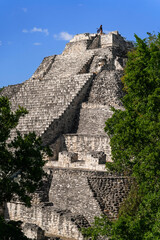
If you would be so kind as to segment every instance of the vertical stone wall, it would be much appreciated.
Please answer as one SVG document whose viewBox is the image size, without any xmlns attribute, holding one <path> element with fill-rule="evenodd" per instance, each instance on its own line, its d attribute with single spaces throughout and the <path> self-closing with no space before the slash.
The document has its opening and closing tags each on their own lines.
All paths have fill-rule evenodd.
<svg viewBox="0 0 160 240">
<path fill-rule="evenodd" d="M 77 220 L 78 216 L 73 215 L 69 212 L 56 209 L 52 206 L 42 205 L 34 205 L 30 208 L 27 208 L 23 205 L 19 203 L 8 203 L 8 207 L 7 210 L 9 211 L 10 215 L 10 219 L 17 221 L 23 221 L 24 225 L 24 227 L 26 223 L 30 225 L 30 229 L 23 229 L 27 232 L 28 236 L 32 233 L 32 237 L 36 236 L 37 232 L 35 228 L 33 232 L 30 230 L 34 225 L 36 229 L 38 227 L 43 230 L 39 232 L 45 231 L 45 236 L 51 237 L 56 236 L 58 236 L 70 238 L 73 240 L 83 240 L 83 237 L 76 223 L 76 218 Z M 44 235 L 40 235 L 43 237 L 38 239 L 38 240 L 42 240 Z"/>
<path fill-rule="evenodd" d="M 104 131 L 105 123 L 106 120 L 111 117 L 113 113 L 110 108 L 109 106 L 105 105 L 96 104 L 96 97 L 94 100 L 94 103 L 83 103 L 82 106 L 80 113 L 80 119 L 78 129 L 78 134 L 86 134 L 91 135 L 89 134 L 100 135 L 106 135 Z M 90 101 L 92 101 L 91 99 Z M 97 97 L 98 99 L 98 96 Z"/>
<path fill-rule="evenodd" d="M 22 204 L 18 202 L 16 203 L 8 203 L 8 206 L 6 210 L 6 216 L 13 220 L 21 220 L 25 224 L 33 224 L 39 227 L 44 231 L 46 236 L 58 236 L 72 238 L 78 240 L 82 240 L 83 237 L 79 230 L 82 227 L 89 226 L 93 221 L 95 216 L 99 216 L 103 214 L 107 215 L 109 218 L 113 219 L 117 217 L 119 206 L 126 196 L 131 186 L 131 182 L 127 177 L 117 176 L 112 176 L 105 172 L 100 172 L 79 170 L 57 169 L 50 168 L 45 170 L 50 174 L 48 179 L 50 187 L 49 191 L 43 187 L 43 192 L 49 197 L 42 199 L 40 190 L 36 193 L 33 199 L 33 204 L 31 208 L 27 208 Z M 38 202 L 37 194 L 40 194 Z M 52 179 L 50 185 L 50 179 Z M 46 198 L 47 202 L 44 202 Z"/>
<path fill-rule="evenodd" d="M 67 151 L 70 152 L 74 152 L 79 153 L 97 151 L 102 151 L 107 154 L 107 153 L 109 149 L 107 149 L 107 145 L 109 145 L 109 137 L 107 137 L 103 135 L 99 135 L 77 134 L 66 134 L 65 137 L 65 146 Z"/>
<path fill-rule="evenodd" d="M 53 178 L 49 194 L 49 200 L 54 203 L 54 206 L 59 209 L 68 210 L 75 214 L 77 213 L 82 215 L 86 218 L 88 222 L 92 222 L 95 216 L 99 216 L 102 214 L 107 214 L 111 217 L 116 218 L 117 216 L 119 207 L 121 203 L 126 196 L 131 186 L 131 182 L 129 178 L 120 176 L 112 176 L 105 172 L 86 171 L 78 170 L 59 169 L 55 169 L 53 172 Z"/>
<path fill-rule="evenodd" d="M 94 220 L 94 216 L 100 216 L 102 212 L 101 211 L 100 207 L 97 201 L 93 196 L 93 194 L 88 184 L 88 181 L 86 176 L 86 172 L 70 170 L 69 170 L 58 169 L 53 171 L 53 179 L 49 194 L 49 198 L 51 202 L 53 202 L 55 207 L 59 209 L 65 210 L 69 210 L 74 214 L 80 214 L 84 216 L 90 223 Z"/>
</svg>

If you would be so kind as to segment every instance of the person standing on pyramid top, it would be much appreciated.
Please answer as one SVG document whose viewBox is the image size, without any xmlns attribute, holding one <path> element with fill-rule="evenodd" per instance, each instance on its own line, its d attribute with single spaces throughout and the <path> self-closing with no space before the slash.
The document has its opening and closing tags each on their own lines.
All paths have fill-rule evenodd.
<svg viewBox="0 0 160 240">
<path fill-rule="evenodd" d="M 103 33 L 103 29 L 101 24 L 100 26 L 100 35 L 104 34 Z"/>
<path fill-rule="evenodd" d="M 99 32 L 101 36 L 103 33 L 102 25 L 101 24 L 97 31 L 98 34 Z"/>
</svg>

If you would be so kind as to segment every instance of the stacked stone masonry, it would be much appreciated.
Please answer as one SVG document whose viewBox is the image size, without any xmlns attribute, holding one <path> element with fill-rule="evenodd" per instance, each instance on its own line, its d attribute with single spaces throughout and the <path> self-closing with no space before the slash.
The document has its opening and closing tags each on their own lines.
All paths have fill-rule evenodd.
<svg viewBox="0 0 160 240">
<path fill-rule="evenodd" d="M 34 224 L 44 231 L 46 236 L 60 236 L 63 240 L 64 236 L 73 239 L 84 239 L 79 229 L 82 227 L 90 226 L 94 219 L 94 216 L 100 216 L 101 214 L 105 214 L 112 219 L 116 218 L 120 204 L 126 196 L 130 186 L 130 179 L 120 176 L 112 176 L 102 171 L 91 171 L 64 169 L 49 168 L 45 169 L 50 177 L 48 179 L 50 187 L 49 191 L 44 191 L 47 196 L 47 203 L 35 194 L 31 208 L 26 208 L 23 204 L 16 202 L 8 203 L 6 214 L 6 219 L 8 215 L 11 219 L 23 221 L 23 225 L 30 224 Z M 39 192 L 39 195 L 44 194 Z"/>
<path fill-rule="evenodd" d="M 78 34 L 67 44 L 62 54 L 46 57 L 31 78 L 21 84 L 4 88 L 0 94 L 10 98 L 12 110 L 15 111 L 20 104 L 30 112 L 20 119 L 17 129 L 23 134 L 33 131 L 41 137 L 44 145 L 49 144 L 53 151 L 53 156 L 49 158 L 44 168 L 48 174 L 48 179 L 44 181 L 44 186 L 34 194 L 32 208 L 28 209 L 21 203 L 17 202 L 8 203 L 6 210 L 6 217 L 15 220 L 22 220 L 25 234 L 29 237 L 34 237 L 38 239 L 61 239 L 65 238 L 79 240 L 84 239 L 80 230 L 81 226 L 88 227 L 97 215 L 106 214 L 109 218 L 114 219 L 117 217 L 120 204 L 126 196 L 130 188 L 131 182 L 127 177 L 109 175 L 105 167 L 106 161 L 111 161 L 110 139 L 104 131 L 105 121 L 112 116 L 111 106 L 123 110 L 121 99 L 123 97 L 122 84 L 120 79 L 127 59 L 126 54 L 132 47 L 131 43 L 126 41 L 117 31 L 107 34 L 100 35 L 96 34 Z M 15 137 L 16 131 L 13 130 L 11 138 Z"/>
</svg>

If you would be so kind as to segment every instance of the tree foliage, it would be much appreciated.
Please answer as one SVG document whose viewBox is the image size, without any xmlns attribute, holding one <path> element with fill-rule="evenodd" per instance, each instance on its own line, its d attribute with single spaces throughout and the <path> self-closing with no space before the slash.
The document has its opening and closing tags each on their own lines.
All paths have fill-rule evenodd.
<svg viewBox="0 0 160 240">
<path fill-rule="evenodd" d="M 132 177 L 134 181 L 131 191 L 126 200 L 121 207 L 118 220 L 111 222 L 112 225 L 111 230 L 109 235 L 106 230 L 106 236 L 110 235 L 109 239 L 116 240 L 142 240 L 160 239 L 160 34 L 157 35 L 148 33 L 148 38 L 142 40 L 135 34 L 136 46 L 132 51 L 128 53 L 128 60 L 122 80 L 126 94 L 122 100 L 125 110 L 125 111 L 113 109 L 114 113 L 112 117 L 106 121 L 105 131 L 109 134 L 111 141 L 112 157 L 113 163 L 107 163 L 107 168 L 112 172 L 117 172 Z"/>
<path fill-rule="evenodd" d="M 22 222 L 18 221 L 17 222 L 13 221 L 6 222 L 2 216 L 0 216 L 0 240 L 29 240 L 23 233 L 21 230 L 21 226 Z"/>
<path fill-rule="evenodd" d="M 0 97 L 0 204 L 1 210 L 5 202 L 11 201 L 14 197 L 18 197 L 27 207 L 31 206 L 32 193 L 40 186 L 42 178 L 45 174 L 43 168 L 45 162 L 43 159 L 44 154 L 50 155 L 51 153 L 49 147 L 43 147 L 41 140 L 34 132 L 31 132 L 22 136 L 18 130 L 15 139 L 10 138 L 11 136 L 11 132 L 17 125 L 20 117 L 22 117 L 27 114 L 27 110 L 20 106 L 17 111 L 13 113 L 10 106 L 9 100 L 5 97 Z M 18 223 L 11 222 L 7 223 L 3 220 L 3 216 L 1 216 L 0 221 L 0 234 L 5 233 L 4 229 L 7 229 L 5 237 L 0 239 L 16 239 L 16 237 L 9 237 L 13 235 L 13 230 L 15 227 L 15 234 L 21 234 L 16 236 L 22 236 L 18 239 L 23 239 Z M 9 228 L 12 232 L 12 235 L 9 231 Z"/>
</svg>

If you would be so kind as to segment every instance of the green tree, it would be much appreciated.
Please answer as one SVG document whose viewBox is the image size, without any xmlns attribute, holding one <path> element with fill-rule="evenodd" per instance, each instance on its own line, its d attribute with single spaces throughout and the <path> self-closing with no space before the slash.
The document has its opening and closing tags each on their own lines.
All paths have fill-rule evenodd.
<svg viewBox="0 0 160 240">
<path fill-rule="evenodd" d="M 112 172 L 122 173 L 134 179 L 132 187 L 128 197 L 121 207 L 118 220 L 111 222 L 110 240 L 142 240 L 160 239 L 160 34 L 157 35 L 148 33 L 148 38 L 142 40 L 135 34 L 136 46 L 132 51 L 128 53 L 128 60 L 122 80 L 126 94 L 122 100 L 125 109 L 124 111 L 113 109 L 114 113 L 112 117 L 106 121 L 105 131 L 109 134 L 111 141 L 112 157 L 113 163 L 107 163 L 107 168 Z M 107 230 L 103 235 L 108 236 Z M 100 231 L 98 235 L 102 235 Z"/>
<path fill-rule="evenodd" d="M 4 204 L 9 201 L 11 201 L 14 196 L 18 197 L 26 206 L 30 207 L 31 205 L 32 194 L 41 184 L 42 177 L 46 174 L 43 169 L 45 162 L 43 159 L 44 154 L 50 155 L 51 153 L 49 147 L 43 147 L 41 140 L 34 132 L 30 132 L 30 133 L 23 136 L 17 131 L 16 137 L 11 141 L 11 132 L 17 125 L 20 117 L 23 117 L 28 111 L 21 106 L 14 114 L 11 110 L 9 100 L 5 97 L 0 97 L 0 206 L 1 210 L 0 223 L 0 239 L 12 239 L 10 240 L 18 239 L 26 239 L 21 232 L 19 223 L 12 222 L 6 223 L 3 218 Z"/>
</svg>

